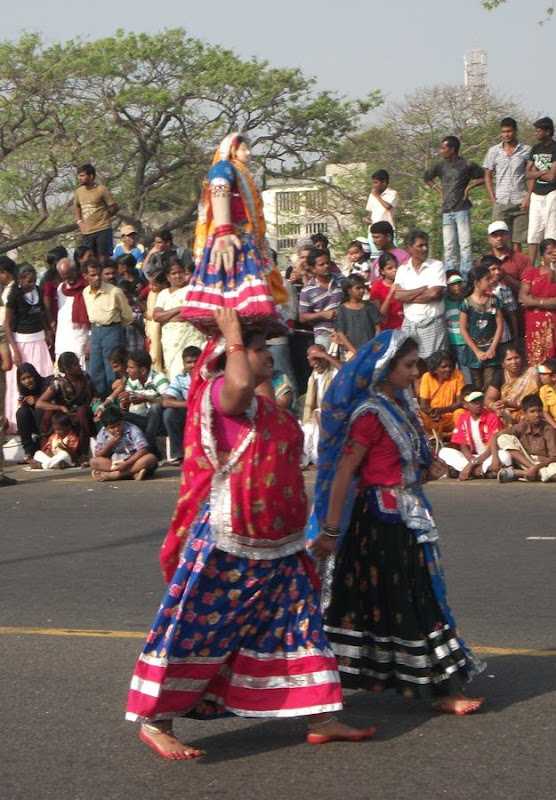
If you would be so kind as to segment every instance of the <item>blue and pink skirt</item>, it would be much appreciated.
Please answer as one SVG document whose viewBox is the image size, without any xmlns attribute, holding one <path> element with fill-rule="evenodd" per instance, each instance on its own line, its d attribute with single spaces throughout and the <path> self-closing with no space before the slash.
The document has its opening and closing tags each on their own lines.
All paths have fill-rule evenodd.
<svg viewBox="0 0 556 800">
<path fill-rule="evenodd" d="M 266 277 L 271 265 L 262 256 L 251 232 L 241 225 L 235 225 L 235 233 L 241 241 L 241 247 L 236 249 L 233 268 L 229 271 L 212 264 L 210 258 L 214 240 L 214 236 L 209 236 L 201 262 L 196 267 L 188 287 L 181 317 L 208 335 L 212 335 L 217 330 L 213 316 L 215 309 L 232 308 L 236 310 L 242 322 L 247 325 L 270 328 L 270 333 L 282 334 L 287 333 L 287 328 L 278 313 Z"/>
<path fill-rule="evenodd" d="M 181 716 L 207 719 L 230 714 L 247 717 L 292 717 L 336 711 L 342 709 L 342 694 L 336 661 L 322 628 L 318 593 L 311 579 L 310 562 L 306 554 L 293 554 L 280 559 L 256 560 L 230 554 L 215 548 L 210 527 L 210 512 L 206 506 L 193 536 L 189 541 L 163 600 L 135 669 L 128 700 L 126 718 L 130 720 L 166 719 Z"/>
</svg>

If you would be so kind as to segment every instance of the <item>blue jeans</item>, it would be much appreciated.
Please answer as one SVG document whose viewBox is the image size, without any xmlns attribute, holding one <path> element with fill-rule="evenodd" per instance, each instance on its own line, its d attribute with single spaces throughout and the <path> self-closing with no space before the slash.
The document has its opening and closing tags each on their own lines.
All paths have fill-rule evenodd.
<svg viewBox="0 0 556 800">
<path fill-rule="evenodd" d="M 122 327 L 120 323 L 116 323 L 108 325 L 97 325 L 93 323 L 91 328 L 90 351 L 90 374 L 99 396 L 103 399 L 110 393 L 112 384 L 115 379 L 115 375 L 107 360 L 113 348 L 122 344 Z"/>
<path fill-rule="evenodd" d="M 464 278 L 473 266 L 472 259 L 470 213 L 469 209 L 455 212 L 443 213 L 442 217 L 443 231 L 444 265 L 446 270 L 451 269 L 458 269 Z M 459 258 L 458 255 L 458 243 L 459 245 Z"/>
</svg>

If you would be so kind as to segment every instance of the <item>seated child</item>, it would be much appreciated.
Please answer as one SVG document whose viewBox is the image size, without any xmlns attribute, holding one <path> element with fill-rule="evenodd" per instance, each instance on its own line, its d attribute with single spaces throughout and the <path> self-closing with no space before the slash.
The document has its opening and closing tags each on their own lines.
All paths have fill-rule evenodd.
<svg viewBox="0 0 556 800">
<path fill-rule="evenodd" d="M 183 370 L 172 379 L 162 396 L 163 416 L 163 422 L 170 441 L 170 465 L 179 465 L 183 460 L 183 441 L 186 418 L 187 400 L 191 379 L 191 373 L 201 353 L 200 347 L 188 346 L 182 352 Z"/>
<path fill-rule="evenodd" d="M 525 396 L 522 401 L 523 418 L 520 422 L 509 426 L 492 437 L 491 448 L 499 449 L 510 455 L 514 466 L 499 469 L 498 476 L 499 482 L 504 483 L 521 479 L 546 482 L 556 480 L 556 430 L 546 422 L 543 416 L 543 404 L 538 393 Z M 499 467 L 498 459 L 493 458 L 492 469 Z"/>
<path fill-rule="evenodd" d="M 320 410 L 323 398 L 333 379 L 341 367 L 341 362 L 326 352 L 324 345 L 314 344 L 307 350 L 307 357 L 309 364 L 313 370 L 309 378 L 302 418 L 302 427 L 304 435 L 304 447 L 303 466 L 307 467 L 311 464 L 316 465 L 318 460 L 318 444 L 320 436 Z"/>
<path fill-rule="evenodd" d="M 124 418 L 128 421 L 141 428 L 145 434 L 149 446 L 154 452 L 156 449 L 156 438 L 162 425 L 162 396 L 166 391 L 169 385 L 169 381 L 165 375 L 152 369 L 152 361 L 150 355 L 144 350 L 134 350 L 129 353 L 127 364 L 127 379 L 124 392 L 120 396 L 120 406 L 124 411 Z"/>
<path fill-rule="evenodd" d="M 459 417 L 451 439 L 451 444 L 457 447 L 445 446 L 439 450 L 438 457 L 448 465 L 451 474 L 455 472 L 461 481 L 476 477 L 495 477 L 499 462 L 509 464 L 510 460 L 506 451 L 496 452 L 496 460 L 492 456 L 491 451 L 493 435 L 504 427 L 498 416 L 492 410 L 484 408 L 484 394 L 474 388 L 473 384 L 466 384 L 462 390 L 462 394 L 464 413 Z"/>
<path fill-rule="evenodd" d="M 33 459 L 30 463 L 32 469 L 63 469 L 74 466 L 79 452 L 79 437 L 73 427 L 70 414 L 62 412 L 54 412 L 51 419 L 53 432 L 46 441 L 42 449 L 35 451 Z"/>
<path fill-rule="evenodd" d="M 124 420 L 122 411 L 113 405 L 102 412 L 101 421 L 104 427 L 100 431 L 97 437 L 95 449 L 95 455 L 90 461 L 92 478 L 101 482 L 118 480 L 131 477 L 135 480 L 141 481 L 152 475 L 158 466 L 156 457 L 149 449 L 146 438 L 140 428 Z"/>
<path fill-rule="evenodd" d="M 556 358 L 550 358 L 537 367 L 541 385 L 539 392 L 543 406 L 543 415 L 546 422 L 554 428 L 556 428 Z"/>
</svg>

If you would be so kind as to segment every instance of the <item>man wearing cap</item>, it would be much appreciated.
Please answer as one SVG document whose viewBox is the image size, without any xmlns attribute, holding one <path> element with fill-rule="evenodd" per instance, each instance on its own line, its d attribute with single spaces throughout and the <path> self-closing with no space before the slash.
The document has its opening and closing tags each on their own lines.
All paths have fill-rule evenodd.
<svg viewBox="0 0 556 800">
<path fill-rule="evenodd" d="M 131 254 L 135 257 L 137 267 L 141 269 L 142 264 L 145 259 L 146 253 L 144 246 L 138 242 L 138 233 L 135 226 L 127 224 L 122 226 L 120 233 L 121 241 L 114 249 L 113 257 L 115 260 L 122 255 Z"/>
<path fill-rule="evenodd" d="M 506 117 L 501 122 L 501 142 L 488 150 L 483 165 L 485 172 L 485 186 L 492 204 L 492 221 L 504 221 L 509 228 L 513 249 L 520 251 L 527 239 L 529 196 L 525 174 L 527 163 L 530 157 L 531 147 L 517 141 L 517 123 L 514 118 Z M 496 180 L 496 190 L 493 184 L 493 176 Z"/>
<path fill-rule="evenodd" d="M 519 292 L 521 280 L 523 273 L 532 266 L 529 257 L 515 250 L 511 247 L 509 226 L 503 221 L 499 220 L 491 223 L 488 227 L 488 232 L 489 242 L 491 246 L 491 254 L 497 258 L 502 262 L 502 280 L 512 291 L 517 300 Z"/>
<path fill-rule="evenodd" d="M 511 465 L 511 457 L 504 451 L 496 451 L 496 458 L 493 459 L 490 443 L 494 435 L 503 429 L 504 425 L 501 419 L 492 411 L 484 407 L 484 393 L 475 389 L 471 383 L 462 388 L 462 397 L 464 413 L 459 416 L 449 444 L 459 447 L 444 446 L 440 449 L 438 455 L 462 481 L 479 476 L 495 477 L 501 463 L 505 466 Z M 494 460 L 496 464 L 496 471 L 491 467 Z"/>
</svg>

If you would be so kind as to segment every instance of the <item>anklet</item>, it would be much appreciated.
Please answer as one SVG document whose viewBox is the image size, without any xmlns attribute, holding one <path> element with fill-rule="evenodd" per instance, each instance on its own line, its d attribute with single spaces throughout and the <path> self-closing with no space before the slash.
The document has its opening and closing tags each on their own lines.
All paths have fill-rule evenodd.
<svg viewBox="0 0 556 800">
<path fill-rule="evenodd" d="M 330 718 L 323 722 L 314 723 L 306 725 L 309 730 L 313 730 L 330 724 L 336 721 L 337 721 L 337 717 L 333 714 Z"/>
<path fill-rule="evenodd" d="M 170 725 L 169 730 L 162 730 L 155 725 L 151 724 L 147 722 L 142 722 L 142 726 L 147 732 L 155 734 L 162 734 L 173 735 L 172 726 Z"/>
</svg>

